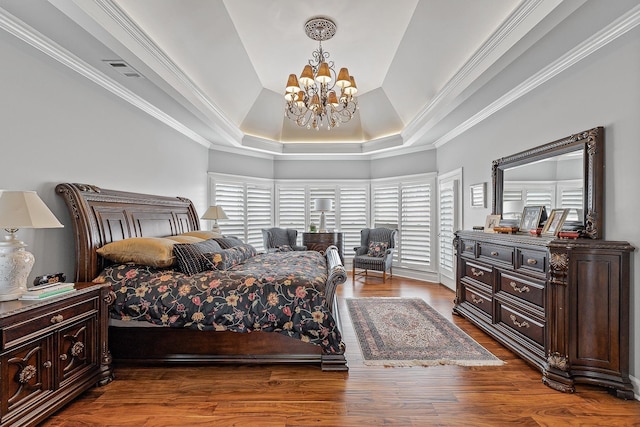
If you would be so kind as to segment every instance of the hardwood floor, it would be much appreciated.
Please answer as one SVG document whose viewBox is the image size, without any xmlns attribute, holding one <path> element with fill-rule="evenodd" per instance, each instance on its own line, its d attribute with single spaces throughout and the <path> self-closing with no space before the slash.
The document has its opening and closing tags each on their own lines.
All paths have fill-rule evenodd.
<svg viewBox="0 0 640 427">
<path fill-rule="evenodd" d="M 47 420 L 43 426 L 357 426 L 395 425 L 400 426 L 499 426 L 516 424 L 526 426 L 640 426 L 640 402 L 619 400 L 598 387 L 579 385 L 575 394 L 566 394 L 555 391 L 542 384 L 540 372 L 532 368 L 463 319 L 452 315 L 453 292 L 440 285 L 395 277 L 382 284 L 381 278 L 359 278 L 354 283 L 350 280 L 339 288 L 339 301 L 350 372 L 323 372 L 314 366 L 239 366 L 147 367 L 116 366 L 116 380 L 106 386 L 90 390 Z M 507 364 L 497 367 L 468 367 L 446 366 L 391 368 L 364 366 L 343 298 L 366 296 L 421 297 Z"/>
</svg>

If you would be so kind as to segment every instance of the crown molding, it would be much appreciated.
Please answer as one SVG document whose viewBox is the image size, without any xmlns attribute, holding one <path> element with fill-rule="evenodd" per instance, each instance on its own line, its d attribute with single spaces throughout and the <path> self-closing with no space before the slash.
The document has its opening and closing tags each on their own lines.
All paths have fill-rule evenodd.
<svg viewBox="0 0 640 427">
<path fill-rule="evenodd" d="M 8 12 L 0 6 L 0 28 L 84 77 L 151 116 L 159 120 L 188 138 L 210 149 L 211 143 L 203 137 L 153 105 L 82 60 Z"/>
<path fill-rule="evenodd" d="M 428 130 L 457 105 L 454 101 L 456 96 L 458 96 L 474 76 L 484 71 L 483 67 L 487 62 L 492 63 L 491 59 L 501 47 L 505 50 L 512 34 L 523 25 L 527 19 L 533 16 L 536 23 L 541 19 L 539 15 L 545 16 L 559 4 L 560 0 L 524 0 L 505 21 L 446 84 L 434 97 L 429 103 L 405 128 L 402 133 L 406 145 L 412 145 L 428 132 Z M 539 13 L 536 17 L 534 12 Z M 450 107 L 445 111 L 446 106 Z"/>
<path fill-rule="evenodd" d="M 628 32 L 640 24 L 640 5 L 638 5 L 589 38 L 584 41 L 568 52 L 524 81 L 488 106 L 435 141 L 433 145 L 437 148 L 442 146 L 515 101 L 587 57 Z"/>
<path fill-rule="evenodd" d="M 215 127 L 232 145 L 240 146 L 244 134 L 223 112 L 182 70 L 179 66 L 168 57 L 153 41 L 117 4 L 114 0 L 92 0 L 105 13 L 110 20 L 124 30 L 130 39 L 168 72 L 181 87 L 176 89 L 184 95 L 184 91 L 193 96 L 198 103 L 201 111 L 212 120 Z"/>
</svg>

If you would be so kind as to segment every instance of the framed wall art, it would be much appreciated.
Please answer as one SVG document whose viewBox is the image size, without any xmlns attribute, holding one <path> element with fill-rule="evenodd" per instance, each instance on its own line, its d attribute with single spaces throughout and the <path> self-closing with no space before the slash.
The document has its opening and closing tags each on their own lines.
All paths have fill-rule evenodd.
<svg viewBox="0 0 640 427">
<path fill-rule="evenodd" d="M 470 186 L 470 203 L 471 207 L 486 208 L 486 183 L 475 184 Z"/>
</svg>

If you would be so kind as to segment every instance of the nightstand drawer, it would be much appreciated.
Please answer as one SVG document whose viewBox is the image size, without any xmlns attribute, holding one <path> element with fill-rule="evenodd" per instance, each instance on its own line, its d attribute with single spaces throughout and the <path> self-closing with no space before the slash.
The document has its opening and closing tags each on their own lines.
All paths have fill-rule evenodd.
<svg viewBox="0 0 640 427">
<path fill-rule="evenodd" d="M 28 340 L 32 334 L 39 333 L 48 328 L 55 328 L 71 319 L 76 319 L 96 313 L 99 309 L 99 299 L 96 297 L 88 299 L 84 299 L 74 303 L 66 299 L 47 305 L 45 309 L 40 312 L 34 310 L 33 317 L 24 321 L 5 326 L 2 330 L 2 348 L 5 349 L 14 345 L 19 342 Z"/>
<path fill-rule="evenodd" d="M 462 252 L 462 255 L 470 257 L 475 257 L 475 250 L 476 242 L 473 240 L 462 239 L 460 243 L 460 247 Z"/>
</svg>

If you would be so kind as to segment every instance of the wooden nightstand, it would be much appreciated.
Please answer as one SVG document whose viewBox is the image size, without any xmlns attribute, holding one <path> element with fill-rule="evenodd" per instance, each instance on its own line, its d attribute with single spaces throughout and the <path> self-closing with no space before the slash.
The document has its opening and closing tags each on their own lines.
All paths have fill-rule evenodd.
<svg viewBox="0 0 640 427">
<path fill-rule="evenodd" d="M 314 233 L 308 232 L 302 232 L 302 244 L 307 247 L 308 250 L 318 251 L 324 254 L 328 246 L 335 245 L 338 249 L 339 255 L 342 262 L 344 265 L 343 244 L 343 232 L 318 232 Z"/>
<path fill-rule="evenodd" d="M 111 359 L 107 344 L 107 303 L 110 291 L 107 287 L 90 283 L 77 283 L 76 290 L 41 301 L 9 301 L 0 303 L 0 381 L 2 385 L 0 392 L 0 425 L 4 426 L 9 424 L 34 425 L 40 422 L 84 391 L 95 385 L 104 385 L 112 380 Z"/>
</svg>

